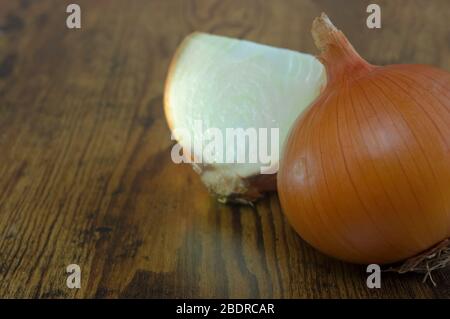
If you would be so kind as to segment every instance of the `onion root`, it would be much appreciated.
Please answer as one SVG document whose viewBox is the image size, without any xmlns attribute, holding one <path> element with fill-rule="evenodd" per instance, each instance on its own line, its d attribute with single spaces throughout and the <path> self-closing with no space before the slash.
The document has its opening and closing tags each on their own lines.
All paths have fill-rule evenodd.
<svg viewBox="0 0 450 319">
<path fill-rule="evenodd" d="M 411 272 L 419 273 L 424 274 L 423 282 L 425 282 L 429 279 L 435 287 L 436 283 L 432 277 L 432 272 L 436 270 L 444 268 L 450 265 L 450 238 L 448 238 L 426 251 L 406 260 L 400 265 L 391 267 L 383 271 L 390 272 L 396 272 L 400 274 Z"/>
</svg>

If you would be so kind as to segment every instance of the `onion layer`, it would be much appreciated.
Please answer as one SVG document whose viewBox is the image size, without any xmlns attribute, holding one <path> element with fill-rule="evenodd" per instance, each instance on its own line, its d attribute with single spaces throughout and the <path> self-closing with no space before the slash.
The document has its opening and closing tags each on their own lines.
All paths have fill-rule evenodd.
<svg viewBox="0 0 450 319">
<path fill-rule="evenodd" d="M 276 174 L 262 174 L 260 168 L 270 166 L 259 158 L 255 161 L 239 162 L 237 153 L 244 154 L 247 160 L 251 155 L 260 154 L 260 148 L 255 152 L 249 147 L 250 141 L 242 140 L 224 140 L 221 149 L 216 150 L 228 157 L 232 154 L 232 161 L 217 160 L 211 153 L 205 152 L 212 139 L 205 138 L 207 130 L 215 130 L 225 137 L 228 129 L 263 130 L 279 129 L 279 143 L 284 143 L 290 128 L 299 114 L 310 105 L 319 94 L 324 85 L 325 77 L 323 65 L 312 55 L 242 40 L 196 32 L 187 37 L 179 47 L 173 58 L 167 77 L 164 95 L 164 108 L 167 121 L 174 137 L 182 147 L 183 155 L 194 161 L 193 167 L 209 190 L 218 197 L 220 201 L 234 201 L 245 203 L 258 199 L 264 192 L 276 190 Z M 269 163 L 274 167 L 278 167 L 278 155 Z M 267 133 L 268 146 L 270 141 L 278 139 Z M 252 145 L 260 147 L 261 141 L 251 141 Z"/>
</svg>

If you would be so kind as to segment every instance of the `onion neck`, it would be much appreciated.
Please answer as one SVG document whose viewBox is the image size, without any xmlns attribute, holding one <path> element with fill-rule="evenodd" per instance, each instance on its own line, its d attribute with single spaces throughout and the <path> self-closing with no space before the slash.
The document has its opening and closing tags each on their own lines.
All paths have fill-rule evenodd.
<svg viewBox="0 0 450 319">
<path fill-rule="evenodd" d="M 334 26 L 326 14 L 322 13 L 322 15 L 314 20 L 312 30 L 312 34 L 316 45 L 322 53 L 317 57 L 325 66 L 327 73 L 327 85 L 330 86 L 340 83 L 345 79 L 358 77 L 363 73 L 370 71 L 373 67 L 358 54 L 343 33 Z"/>
</svg>

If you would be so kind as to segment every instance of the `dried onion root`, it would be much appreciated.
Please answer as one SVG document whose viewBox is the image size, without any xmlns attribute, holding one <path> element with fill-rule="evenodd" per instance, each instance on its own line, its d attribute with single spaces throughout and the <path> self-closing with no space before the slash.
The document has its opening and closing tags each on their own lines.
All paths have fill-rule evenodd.
<svg viewBox="0 0 450 319">
<path fill-rule="evenodd" d="M 429 279 L 435 287 L 437 283 L 433 280 L 432 273 L 434 271 L 445 268 L 450 265 L 450 239 L 446 239 L 432 248 L 414 257 L 408 259 L 399 265 L 397 266 L 392 266 L 384 270 L 386 272 L 395 272 L 401 274 L 412 272 L 424 274 L 423 282 L 425 282 Z"/>
</svg>

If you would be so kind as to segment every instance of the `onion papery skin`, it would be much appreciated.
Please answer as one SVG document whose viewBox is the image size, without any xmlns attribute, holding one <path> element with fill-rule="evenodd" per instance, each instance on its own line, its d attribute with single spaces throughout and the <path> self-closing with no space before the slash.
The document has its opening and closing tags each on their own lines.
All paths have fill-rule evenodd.
<svg viewBox="0 0 450 319">
<path fill-rule="evenodd" d="M 321 16 L 313 29 L 316 42 L 323 53 L 319 58 L 326 67 L 328 79 L 326 88 L 314 103 L 298 118 L 291 131 L 285 146 L 278 175 L 278 190 L 282 208 L 290 223 L 303 239 L 319 250 L 326 254 L 345 261 L 364 264 L 376 263 L 381 264 L 396 262 L 412 257 L 432 247 L 450 236 L 450 73 L 426 65 L 407 65 L 373 66 L 362 60 L 341 32 L 326 25 L 328 18 Z"/>
</svg>

